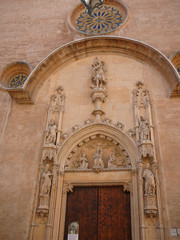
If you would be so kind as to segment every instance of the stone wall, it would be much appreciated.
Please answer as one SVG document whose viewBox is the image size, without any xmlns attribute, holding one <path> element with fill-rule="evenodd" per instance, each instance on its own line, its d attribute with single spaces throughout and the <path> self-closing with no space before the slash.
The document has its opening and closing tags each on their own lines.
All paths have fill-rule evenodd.
<svg viewBox="0 0 180 240">
<path fill-rule="evenodd" d="M 0 155 L 1 162 L 0 167 L 1 176 L 0 187 L 1 195 L 0 238 L 4 240 L 29 239 L 32 214 L 36 200 L 35 196 L 38 186 L 39 165 L 42 154 L 44 132 L 46 124 L 49 99 L 59 85 L 63 85 L 66 98 L 63 125 L 63 132 L 68 132 L 75 124 L 81 124 L 92 115 L 93 105 L 90 98 L 90 91 L 91 65 L 95 56 L 104 61 L 107 67 L 108 91 L 108 97 L 103 106 L 106 116 L 114 122 L 121 121 L 124 125 L 126 130 L 134 128 L 133 99 L 132 91 L 135 87 L 136 82 L 140 80 L 144 82 L 146 87 L 150 92 L 152 107 L 152 113 L 155 137 L 155 143 L 159 165 L 160 182 L 162 198 L 162 208 L 165 233 L 165 239 L 170 239 L 169 232 L 171 228 L 180 229 L 179 180 L 179 144 L 180 128 L 179 120 L 180 116 L 179 103 L 179 98 L 169 99 L 168 94 L 169 89 L 164 77 L 153 65 L 128 56 L 99 52 L 65 64 L 47 76 L 38 88 L 35 104 L 18 104 L 4 91 L 0 91 L 0 142 L 1 146 Z M 35 66 L 47 55 L 52 51 L 63 44 L 73 40 L 66 24 L 68 13 L 71 8 L 70 1 L 19 1 L 6 1 L 0 0 L 2 14 L 0 18 L 1 23 L 0 56 L 1 70 L 10 62 L 20 60 L 28 61 Z M 126 0 L 130 13 L 127 23 L 119 29 L 117 35 L 136 39 L 147 43 L 155 47 L 167 56 L 178 49 L 180 36 L 178 30 L 179 9 L 180 5 L 179 0 L 139 1 Z M 75 0 L 71 2 L 73 6 L 78 3 Z"/>
</svg>

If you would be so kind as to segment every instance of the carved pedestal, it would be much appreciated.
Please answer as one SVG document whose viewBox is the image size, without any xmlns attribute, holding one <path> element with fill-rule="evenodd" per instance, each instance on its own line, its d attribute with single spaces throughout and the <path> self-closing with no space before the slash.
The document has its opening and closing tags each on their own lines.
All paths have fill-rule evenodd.
<svg viewBox="0 0 180 240">
<path fill-rule="evenodd" d="M 138 146 L 139 156 L 140 158 L 144 157 L 148 157 L 152 158 L 154 156 L 153 145 L 151 141 L 149 140 L 142 140 L 144 141 L 139 141 Z"/>
<path fill-rule="evenodd" d="M 39 196 L 40 200 L 40 201 L 37 211 L 38 214 L 43 217 L 47 215 L 48 215 L 49 209 L 49 195 L 43 196 L 45 195 L 41 195 Z"/>
<path fill-rule="evenodd" d="M 50 145 L 45 145 L 43 149 L 42 157 L 42 161 L 46 159 L 47 158 L 50 160 L 56 159 L 56 146 L 53 144 L 48 144 Z"/>
<path fill-rule="evenodd" d="M 105 114 L 104 113 L 102 110 L 102 103 L 105 102 L 107 94 L 103 89 L 98 89 L 94 88 L 93 92 L 91 94 L 92 101 L 95 102 L 96 105 L 94 111 L 91 113 L 96 116 L 95 121 L 96 122 L 100 122 L 101 120 L 101 115 Z"/>
<path fill-rule="evenodd" d="M 156 217 L 158 212 L 156 205 L 156 196 L 154 195 L 144 195 L 144 204 L 145 204 L 144 208 L 144 212 L 147 217 Z"/>
</svg>

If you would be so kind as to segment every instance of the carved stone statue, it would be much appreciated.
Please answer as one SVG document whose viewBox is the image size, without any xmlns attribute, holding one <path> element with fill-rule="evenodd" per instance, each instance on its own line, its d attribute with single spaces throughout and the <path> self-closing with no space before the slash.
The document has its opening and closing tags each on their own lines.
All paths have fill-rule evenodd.
<svg viewBox="0 0 180 240">
<path fill-rule="evenodd" d="M 116 168 L 117 166 L 116 160 L 115 151 L 111 151 L 113 152 L 110 154 L 110 157 L 108 163 L 108 168 Z"/>
<path fill-rule="evenodd" d="M 61 108 L 63 105 L 64 95 L 62 93 L 63 89 L 62 86 L 59 86 L 56 90 L 57 93 L 51 96 L 50 106 L 49 108 L 50 112 L 55 113 L 55 112 L 59 112 Z"/>
<path fill-rule="evenodd" d="M 95 86 L 90 86 L 93 88 L 99 89 L 103 89 L 105 90 L 107 82 L 105 75 L 105 73 L 104 62 L 98 60 L 97 56 L 94 60 L 92 65 L 93 69 L 92 81 L 94 85 Z"/>
<path fill-rule="evenodd" d="M 79 158 L 74 160 L 75 161 L 70 161 L 68 160 L 65 165 L 65 168 L 66 170 L 71 169 L 82 169 L 80 170 L 85 169 L 89 168 L 88 167 L 88 162 L 87 157 L 84 151 L 83 150 L 79 156 Z"/>
<path fill-rule="evenodd" d="M 150 140 L 150 131 L 149 122 L 146 120 L 141 116 L 140 115 L 139 128 L 139 135 L 141 140 Z"/>
<path fill-rule="evenodd" d="M 94 164 L 93 168 L 104 168 L 104 164 L 102 156 L 103 154 L 103 149 L 100 147 L 96 149 L 96 152 L 94 156 Z"/>
<path fill-rule="evenodd" d="M 145 179 L 145 183 L 144 194 L 147 195 L 154 195 L 155 193 L 155 180 L 154 175 L 150 169 L 148 168 L 150 168 L 150 164 L 148 163 L 146 163 L 145 168 L 143 172 L 143 178 Z"/>
<path fill-rule="evenodd" d="M 51 182 L 52 174 L 49 169 L 49 164 L 47 164 L 45 168 L 43 173 L 42 174 L 41 179 L 42 185 L 41 183 L 40 195 L 45 196 L 49 196 L 50 191 L 51 187 Z"/>
<path fill-rule="evenodd" d="M 79 157 L 79 168 L 82 169 L 87 169 L 88 168 L 88 164 L 87 157 L 84 151 L 82 151 L 80 156 Z"/>
<path fill-rule="evenodd" d="M 56 141 L 57 131 L 57 127 L 54 121 L 52 119 L 49 124 L 48 129 L 46 131 L 45 136 L 45 140 L 46 144 L 54 144 L 55 146 Z"/>
</svg>

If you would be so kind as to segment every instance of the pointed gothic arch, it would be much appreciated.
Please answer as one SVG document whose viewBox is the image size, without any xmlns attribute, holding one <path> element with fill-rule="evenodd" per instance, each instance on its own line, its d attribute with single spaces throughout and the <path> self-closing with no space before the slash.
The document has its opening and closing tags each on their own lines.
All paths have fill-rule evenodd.
<svg viewBox="0 0 180 240">
<path fill-rule="evenodd" d="M 111 125 L 107 125 L 102 123 L 100 124 L 92 124 L 88 126 L 86 126 L 82 128 L 68 137 L 64 142 L 61 147 L 58 153 L 57 161 L 59 164 L 59 170 L 63 172 L 64 168 L 65 162 L 68 157 L 68 156 L 73 150 L 75 148 L 84 141 L 89 138 L 98 134 L 103 135 L 112 139 L 112 141 L 115 141 L 123 147 L 127 152 L 130 158 L 131 163 L 132 167 L 132 170 L 135 170 L 138 159 L 138 151 L 136 146 L 132 138 L 131 138 L 123 131 Z"/>
<path fill-rule="evenodd" d="M 57 163 L 59 166 L 59 174 L 57 182 L 56 193 L 53 194 L 51 198 L 51 203 L 54 202 L 52 210 L 50 207 L 50 220 L 49 224 L 55 226 L 52 228 L 47 228 L 47 234 L 50 238 L 58 240 L 62 240 L 64 235 L 64 229 L 67 197 L 67 193 L 73 191 L 74 186 L 119 186 L 123 186 L 124 191 L 129 191 L 130 193 L 131 211 L 132 239 L 139 239 L 139 216 L 138 185 L 137 170 L 138 154 L 138 150 L 133 140 L 122 130 L 117 128 L 112 125 L 104 124 L 105 123 L 97 124 L 92 123 L 92 124 L 83 127 L 70 135 L 63 143 L 60 148 L 58 152 Z M 75 152 L 74 149 L 79 146 L 81 147 L 83 142 L 87 142 L 87 138 L 90 143 L 94 136 L 99 136 L 103 139 L 107 138 L 116 145 L 119 145 L 126 150 L 127 153 L 131 162 L 131 169 L 123 169 L 119 170 L 113 169 L 105 171 L 105 169 L 100 172 L 100 174 L 92 170 L 91 172 L 87 172 L 75 170 L 76 171 L 69 172 L 64 169 L 65 163 L 69 155 Z"/>
</svg>

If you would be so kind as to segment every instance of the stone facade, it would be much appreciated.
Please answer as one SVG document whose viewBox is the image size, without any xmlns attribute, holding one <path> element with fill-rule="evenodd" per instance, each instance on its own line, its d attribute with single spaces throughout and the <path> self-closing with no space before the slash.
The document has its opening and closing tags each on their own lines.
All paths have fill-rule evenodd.
<svg viewBox="0 0 180 240">
<path fill-rule="evenodd" d="M 179 90 L 179 75 L 168 59 L 169 55 L 179 50 L 180 33 L 178 28 L 180 4 L 178 0 L 173 1 L 165 0 L 153 1 L 127 0 L 125 3 L 128 9 L 128 17 L 126 23 L 109 34 L 115 36 L 101 36 L 90 38 L 76 34 L 68 27 L 68 15 L 78 2 L 73 0 L 61 2 L 37 1 L 1 1 L 1 53 L 0 60 L 1 64 L 0 113 L 0 151 L 1 161 L 0 168 L 1 176 L 0 187 L 1 191 L 0 206 L 1 210 L 0 219 L 0 239 L 4 240 L 29 239 L 34 240 L 63 239 L 66 198 L 68 191 L 73 191 L 73 187 L 77 185 L 87 186 L 95 184 L 110 185 L 123 185 L 125 190 L 130 191 L 131 196 L 132 232 L 133 240 L 173 240 L 180 239 L 177 232 L 180 227 L 180 199 L 179 148 L 180 125 Z M 15 72 L 17 76 L 21 73 L 29 75 L 23 87 L 15 89 L 9 88 L 7 84 Z M 17 61 L 30 62 L 22 64 Z M 174 231 L 178 236 L 172 236 Z M 33 71 L 31 64 L 36 67 Z M 175 98 L 172 93 L 176 90 Z M 13 65 L 6 65 L 15 61 Z"/>
</svg>

